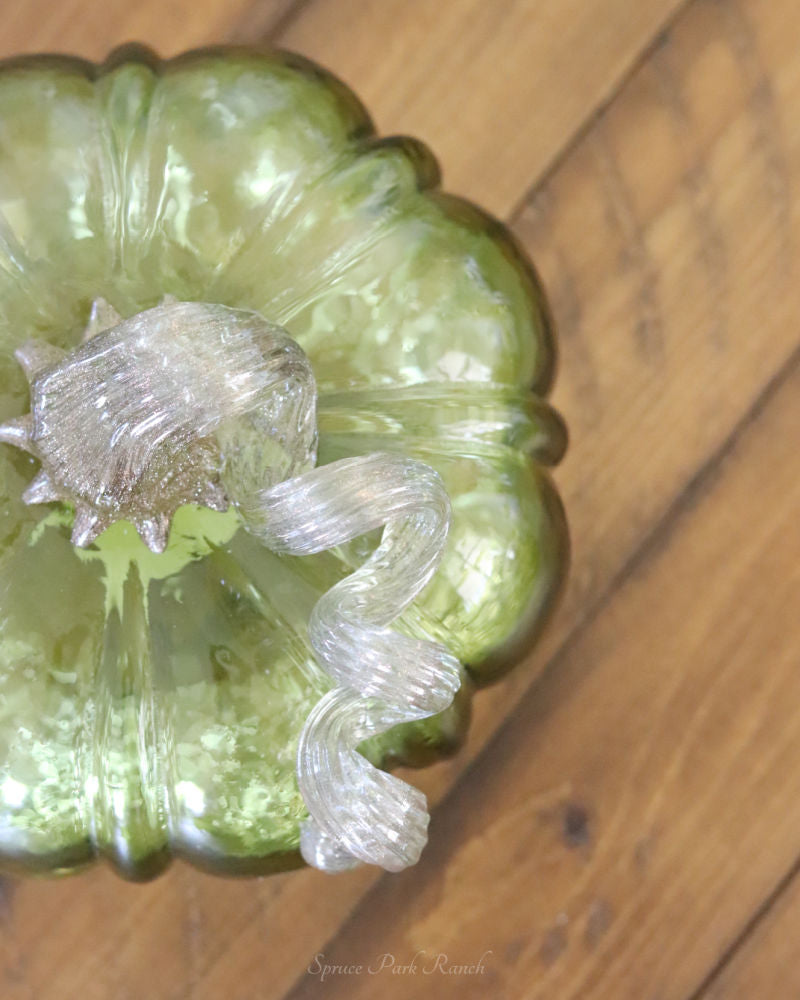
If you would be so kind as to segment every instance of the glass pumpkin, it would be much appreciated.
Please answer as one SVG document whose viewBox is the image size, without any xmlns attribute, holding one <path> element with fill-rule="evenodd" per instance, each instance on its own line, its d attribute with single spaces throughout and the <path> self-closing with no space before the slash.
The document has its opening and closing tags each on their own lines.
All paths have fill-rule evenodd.
<svg viewBox="0 0 800 1000">
<path fill-rule="evenodd" d="M 547 309 L 532 268 L 503 226 L 464 201 L 440 193 L 438 166 L 426 146 L 408 137 L 376 139 L 368 115 L 354 96 L 327 72 L 294 55 L 231 49 L 197 51 L 163 63 L 142 47 L 128 45 L 99 67 L 73 58 L 23 57 L 0 64 L 0 421 L 26 413 L 29 387 L 13 353 L 31 335 L 67 349 L 79 344 L 93 301 L 102 296 L 124 317 L 150 308 L 167 296 L 254 310 L 290 331 L 310 359 L 318 385 L 319 463 L 374 451 L 399 451 L 432 465 L 443 479 L 454 509 L 445 558 L 434 580 L 400 621 L 403 631 L 444 642 L 465 666 L 462 688 L 450 709 L 431 718 L 398 726 L 360 748 L 378 766 L 423 765 L 456 750 L 466 730 L 473 688 L 496 678 L 533 639 L 554 603 L 565 571 L 567 542 L 563 510 L 544 467 L 559 460 L 566 442 L 562 422 L 544 400 L 553 372 L 554 348 Z M 187 505 L 177 511 L 166 552 L 151 553 L 128 522 L 115 523 L 85 550 L 70 544 L 73 509 L 65 503 L 26 505 L 20 497 L 38 470 L 34 458 L 0 444 L 0 861 L 7 870 L 65 874 L 104 856 L 127 879 L 152 878 L 176 855 L 220 874 L 262 874 L 298 865 L 299 825 L 307 814 L 294 777 L 297 739 L 307 714 L 330 682 L 315 664 L 307 639 L 308 614 L 321 594 L 363 561 L 378 539 L 368 536 L 337 550 L 303 558 L 274 555 L 243 532 L 236 514 Z"/>
</svg>

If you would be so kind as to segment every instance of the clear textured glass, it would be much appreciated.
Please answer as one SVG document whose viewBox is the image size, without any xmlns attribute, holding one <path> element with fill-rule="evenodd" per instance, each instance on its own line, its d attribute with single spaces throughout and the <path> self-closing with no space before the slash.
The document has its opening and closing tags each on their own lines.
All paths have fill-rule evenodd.
<svg viewBox="0 0 800 1000">
<path fill-rule="evenodd" d="M 450 522 L 450 505 L 439 475 L 421 462 L 392 454 L 376 453 L 337 461 L 263 492 L 255 501 L 256 524 L 246 515 L 245 522 L 271 549 L 301 555 L 312 554 L 346 542 L 384 525 L 381 541 L 365 563 L 322 596 L 311 613 L 309 637 L 319 662 L 340 686 L 327 693 L 314 708 L 302 732 L 298 752 L 298 784 L 311 815 L 302 832 L 301 847 L 306 861 L 334 871 L 358 859 L 395 871 L 416 862 L 426 840 L 428 818 L 423 796 L 404 782 L 376 769 L 356 749 L 365 739 L 407 721 L 424 718 L 446 710 L 460 684 L 459 663 L 444 645 L 397 633 L 387 628 L 427 586 L 441 560 Z"/>
<path fill-rule="evenodd" d="M 68 352 L 79 349 L 98 298 L 127 320 L 159 305 L 165 296 L 255 312 L 299 343 L 317 380 L 318 466 L 376 452 L 433 467 L 451 501 L 452 522 L 438 571 L 391 627 L 408 638 L 443 644 L 462 662 L 462 686 L 450 709 L 380 731 L 344 706 L 337 724 L 365 737 L 357 754 L 373 764 L 424 763 L 456 748 L 467 722 L 471 689 L 497 674 L 541 627 L 558 591 L 567 557 L 563 513 L 544 466 L 559 460 L 564 428 L 544 400 L 554 361 L 547 316 L 532 270 L 503 228 L 467 204 L 439 193 L 436 163 L 424 146 L 410 139 L 375 139 L 363 108 L 335 79 L 295 57 L 209 50 L 161 63 L 144 50 L 127 49 L 99 68 L 70 59 L 25 58 L 0 68 L 0 419 L 6 425 L 31 411 L 28 381 L 13 352 L 34 339 Z M 28 505 L 22 497 L 41 470 L 37 458 L 5 444 L 0 447 L 0 850 L 4 864 L 28 871 L 74 870 L 102 854 L 129 878 L 151 877 L 176 853 L 217 872 L 266 872 L 298 864 L 302 830 L 307 849 L 333 853 L 323 833 L 310 828 L 296 773 L 299 740 L 312 710 L 338 683 L 318 664 L 307 627 L 319 597 L 369 561 L 381 543 L 380 529 L 315 554 L 276 553 L 252 539 L 235 507 L 219 512 L 190 502 L 176 509 L 165 551 L 151 552 L 130 520 L 115 521 L 85 549 L 72 544 L 76 508 L 63 499 Z"/>
<path fill-rule="evenodd" d="M 26 341 L 15 353 L 30 382 L 31 412 L 0 427 L 0 441 L 22 447 L 40 461 L 41 469 L 22 497 L 26 504 L 65 500 L 75 508 L 71 541 L 84 548 L 117 520 L 132 521 L 146 545 L 156 554 L 165 551 L 170 521 L 179 506 L 192 503 L 221 511 L 228 509 L 227 481 L 236 478 L 236 494 L 244 502 L 257 489 L 264 489 L 309 467 L 316 460 L 316 384 L 307 358 L 285 332 L 256 314 L 212 304 L 169 302 L 122 320 L 107 303 L 95 301 L 83 343 L 68 353 L 39 339 Z"/>
</svg>

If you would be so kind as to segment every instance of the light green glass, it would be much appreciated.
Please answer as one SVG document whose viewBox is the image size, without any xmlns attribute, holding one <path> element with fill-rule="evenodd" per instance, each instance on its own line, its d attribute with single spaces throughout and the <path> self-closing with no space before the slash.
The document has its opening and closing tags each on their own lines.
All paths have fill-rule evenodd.
<svg viewBox="0 0 800 1000">
<path fill-rule="evenodd" d="M 155 306 L 166 295 L 257 310 L 289 331 L 310 357 L 319 388 L 320 463 L 377 450 L 400 450 L 437 468 L 451 496 L 454 518 L 443 567 L 398 625 L 411 633 L 444 641 L 465 665 L 464 684 L 453 706 L 437 717 L 400 726 L 363 746 L 363 753 L 381 765 L 427 763 L 457 748 L 467 725 L 472 688 L 494 678 L 535 635 L 552 607 L 565 571 L 567 543 L 561 504 L 543 467 L 559 460 L 565 443 L 563 425 L 543 399 L 552 377 L 553 347 L 547 311 L 531 267 L 502 226 L 466 203 L 438 192 L 438 166 L 424 145 L 408 138 L 375 139 L 369 119 L 355 97 L 327 73 L 296 56 L 228 49 L 199 51 L 162 64 L 145 49 L 126 46 L 100 67 L 71 59 L 26 57 L 0 65 L 0 422 L 28 411 L 27 383 L 12 352 L 32 335 L 69 349 L 79 342 L 93 299 L 103 296 L 124 316 Z M 65 504 L 24 505 L 20 497 L 38 463 L 15 447 L 0 446 L 0 863 L 27 872 L 68 872 L 105 855 L 126 878 L 150 878 L 176 854 L 214 872 L 263 873 L 298 865 L 299 825 L 306 814 L 294 774 L 297 738 L 308 711 L 329 683 L 313 660 L 306 634 L 309 611 L 322 593 L 364 559 L 377 540 L 367 537 L 339 550 L 304 559 L 273 555 L 241 530 L 236 515 L 187 506 L 177 512 L 167 552 L 154 556 L 125 522 L 112 526 L 86 551 L 69 543 L 72 510 Z"/>
</svg>

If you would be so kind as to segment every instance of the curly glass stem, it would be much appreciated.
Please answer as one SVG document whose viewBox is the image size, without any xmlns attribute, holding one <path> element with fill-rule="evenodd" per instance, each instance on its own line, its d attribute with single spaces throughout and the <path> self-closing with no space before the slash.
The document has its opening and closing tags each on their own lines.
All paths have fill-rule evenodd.
<svg viewBox="0 0 800 1000">
<path fill-rule="evenodd" d="M 332 872 L 363 861 L 395 871 L 415 863 L 426 840 L 428 820 L 424 795 L 410 785 L 374 767 L 356 750 L 360 742 L 399 723 L 439 713 L 449 705 L 460 683 L 458 661 L 440 644 L 394 632 L 388 627 L 428 584 L 442 557 L 450 520 L 450 503 L 438 474 L 423 463 L 394 454 L 374 453 L 311 469 L 316 459 L 316 385 L 307 357 L 287 333 L 256 314 L 210 304 L 170 302 L 122 321 L 106 303 L 97 301 L 82 345 L 67 353 L 32 340 L 16 353 L 31 383 L 31 413 L 0 427 L 0 440 L 24 448 L 40 460 L 42 469 L 23 497 L 30 504 L 66 499 L 76 507 L 72 541 L 84 547 L 115 520 L 132 520 L 148 547 L 159 553 L 166 546 L 171 517 L 179 505 L 192 502 L 221 509 L 235 505 L 247 530 L 273 551 L 302 555 L 320 552 L 382 527 L 382 541 L 362 566 L 324 594 L 312 611 L 308 633 L 318 660 L 336 684 L 313 708 L 302 730 L 297 755 L 297 778 L 310 818 L 301 831 L 301 850 L 308 863 Z"/>
<path fill-rule="evenodd" d="M 298 782 L 311 816 L 301 831 L 301 850 L 308 863 L 333 872 L 362 860 L 395 871 L 415 863 L 426 841 L 428 820 L 424 796 L 410 785 L 373 767 L 356 749 L 361 741 L 402 721 L 424 718 L 448 707 L 459 685 L 459 662 L 440 644 L 401 635 L 387 627 L 413 600 L 433 575 L 441 558 L 449 524 L 450 505 L 439 476 L 425 464 L 394 454 L 377 453 L 331 463 L 265 491 L 245 516 L 248 528 L 273 550 L 302 555 L 322 551 L 385 524 L 382 539 L 372 556 L 356 571 L 329 590 L 314 607 L 309 628 L 311 641 L 320 662 L 339 685 L 319 700 L 304 726 L 298 750 Z"/>
</svg>

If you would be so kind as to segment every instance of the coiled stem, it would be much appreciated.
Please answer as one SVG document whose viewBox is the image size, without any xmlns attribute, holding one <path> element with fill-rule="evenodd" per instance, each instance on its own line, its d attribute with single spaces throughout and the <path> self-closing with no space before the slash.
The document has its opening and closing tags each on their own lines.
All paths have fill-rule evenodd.
<svg viewBox="0 0 800 1000">
<path fill-rule="evenodd" d="M 395 871 L 415 863 L 426 841 L 428 820 L 424 796 L 410 785 L 375 768 L 355 749 L 363 740 L 401 722 L 423 718 L 446 709 L 460 684 L 458 662 L 442 645 L 402 635 L 387 627 L 413 601 L 434 574 L 443 553 L 450 517 L 450 504 L 439 476 L 425 464 L 394 454 L 378 453 L 331 463 L 265 491 L 254 505 L 256 520 L 245 518 L 251 531 L 273 550 L 301 555 L 314 553 L 348 541 L 379 526 L 385 526 L 381 542 L 368 561 L 322 596 L 312 613 L 308 632 L 318 659 L 338 685 L 318 702 L 304 726 L 298 750 L 298 782 L 312 819 L 302 829 L 301 849 L 307 862 L 334 872 L 361 860 Z"/>
</svg>

